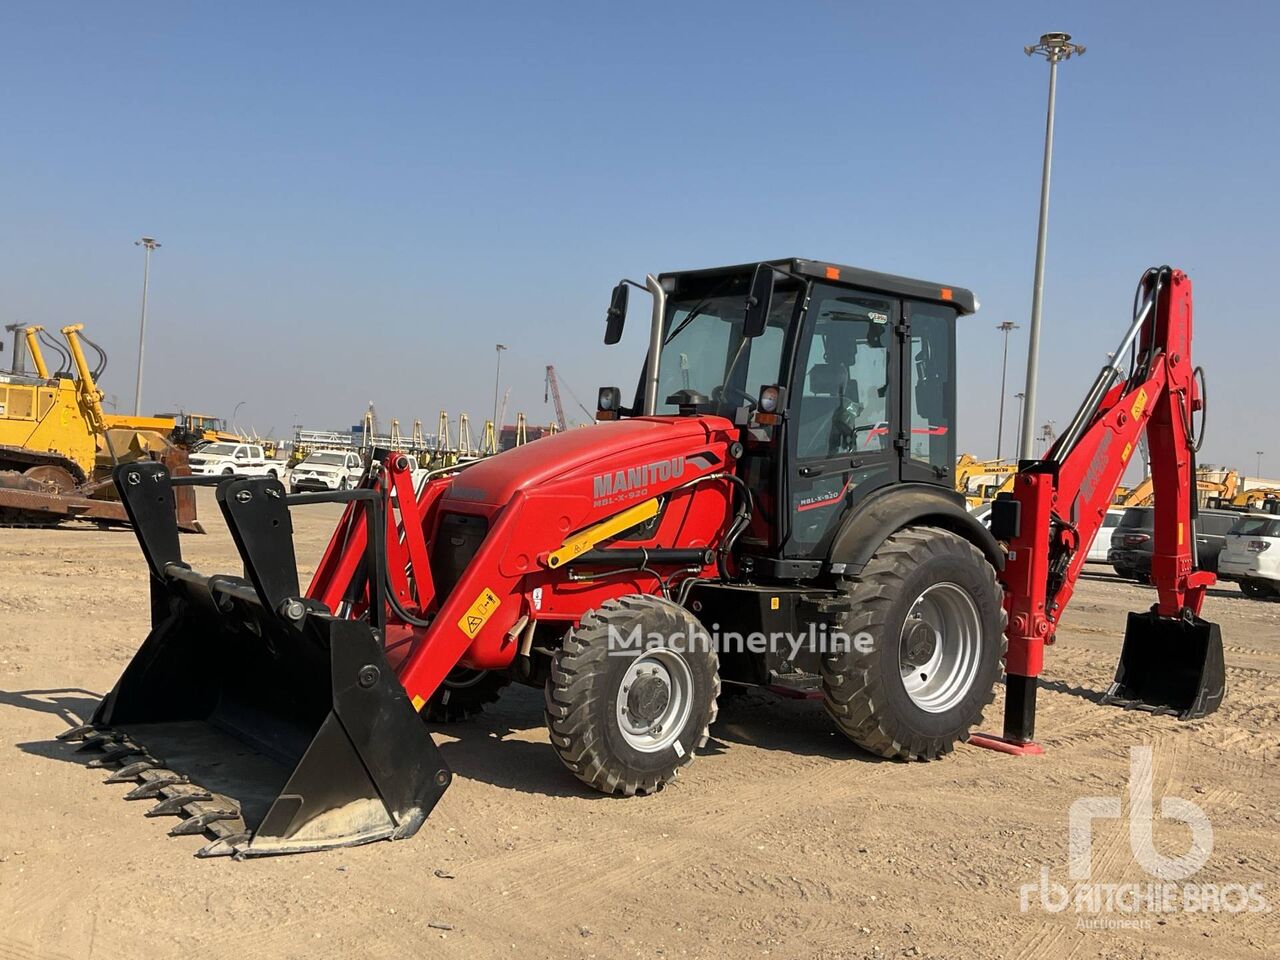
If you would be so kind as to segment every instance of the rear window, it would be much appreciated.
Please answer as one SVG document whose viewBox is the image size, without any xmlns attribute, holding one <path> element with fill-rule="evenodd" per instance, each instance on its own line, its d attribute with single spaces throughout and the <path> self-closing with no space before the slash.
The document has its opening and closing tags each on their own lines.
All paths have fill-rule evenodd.
<svg viewBox="0 0 1280 960">
<path fill-rule="evenodd" d="M 1280 537 L 1280 519 L 1275 519 L 1263 517 L 1244 517 L 1237 520 L 1230 531 L 1231 535 L 1250 536 Z"/>
<path fill-rule="evenodd" d="M 1113 528 L 1119 525 L 1121 517 L 1121 514 L 1112 512 L 1108 512 L 1104 517 L 1102 525 L 1104 529 L 1109 528 Z"/>
<path fill-rule="evenodd" d="M 1151 527 L 1153 523 L 1153 508 L 1147 507 L 1137 507 L 1126 510 L 1118 525 L 1121 528 L 1138 528 Z"/>
<path fill-rule="evenodd" d="M 1229 531 L 1237 520 L 1236 516 L 1208 511 L 1201 511 L 1196 522 L 1198 531 L 1205 534 L 1218 535 L 1224 535 Z"/>
</svg>

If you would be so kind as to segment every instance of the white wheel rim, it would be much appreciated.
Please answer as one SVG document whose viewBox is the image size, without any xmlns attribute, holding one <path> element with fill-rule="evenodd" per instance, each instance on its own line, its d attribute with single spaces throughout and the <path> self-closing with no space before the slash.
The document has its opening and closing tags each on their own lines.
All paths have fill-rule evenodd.
<svg viewBox="0 0 1280 960">
<path fill-rule="evenodd" d="M 955 707 L 971 690 L 978 673 L 983 645 L 981 617 L 970 593 L 955 583 L 941 582 L 928 587 L 913 603 L 904 622 L 899 641 L 899 659 L 902 681 L 907 694 L 915 705 L 929 713 L 942 713 Z"/>
<path fill-rule="evenodd" d="M 616 718 L 623 738 L 628 745 L 640 752 L 651 753 L 669 748 L 676 742 L 692 711 L 694 686 L 691 672 L 685 660 L 675 651 L 660 649 L 646 652 L 632 661 L 620 682 L 616 694 Z"/>
</svg>

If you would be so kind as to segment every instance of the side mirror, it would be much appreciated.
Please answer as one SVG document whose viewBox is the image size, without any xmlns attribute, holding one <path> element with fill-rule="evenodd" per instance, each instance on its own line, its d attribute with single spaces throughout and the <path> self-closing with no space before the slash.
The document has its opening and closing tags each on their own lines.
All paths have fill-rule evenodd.
<svg viewBox="0 0 1280 960">
<path fill-rule="evenodd" d="M 758 265 L 752 278 L 749 293 L 747 297 L 743 328 L 743 336 L 749 338 L 759 337 L 765 330 L 772 305 L 775 277 L 775 271 L 770 265 L 762 263 Z"/>
<path fill-rule="evenodd" d="M 620 341 L 626 317 L 629 295 L 629 287 L 625 282 L 621 282 L 612 291 L 611 301 L 606 320 L 606 331 L 604 341 L 605 345 L 614 345 Z"/>
</svg>

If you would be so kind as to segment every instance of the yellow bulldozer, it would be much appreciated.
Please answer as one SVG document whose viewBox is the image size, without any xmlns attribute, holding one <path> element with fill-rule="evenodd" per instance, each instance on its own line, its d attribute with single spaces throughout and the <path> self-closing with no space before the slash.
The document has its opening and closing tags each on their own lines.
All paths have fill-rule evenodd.
<svg viewBox="0 0 1280 960">
<path fill-rule="evenodd" d="M 90 520 L 104 525 L 129 522 L 125 512 L 109 476 L 116 465 L 138 460 L 157 460 L 181 474 L 189 473 L 186 451 L 171 439 L 175 423 L 170 419 L 106 414 L 97 382 L 107 363 L 104 351 L 81 333 L 83 325 L 75 324 L 61 328 L 65 347 L 37 325 L 16 330 L 13 370 L 0 373 L 0 525 L 49 526 L 70 520 Z M 176 502 L 179 528 L 200 533 L 193 492 L 187 487 Z M 60 370 L 50 371 L 41 345 L 58 358 Z M 29 356 L 35 372 L 27 371 L 20 355 L 24 352 Z M 85 355 L 85 344 L 97 355 L 92 367 Z"/>
</svg>

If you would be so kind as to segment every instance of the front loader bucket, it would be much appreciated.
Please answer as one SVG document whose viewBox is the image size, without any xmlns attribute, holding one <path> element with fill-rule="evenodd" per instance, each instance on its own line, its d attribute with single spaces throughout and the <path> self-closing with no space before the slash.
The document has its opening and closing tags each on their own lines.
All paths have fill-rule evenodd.
<svg viewBox="0 0 1280 960">
<path fill-rule="evenodd" d="M 1225 695 L 1225 663 L 1219 625 L 1193 616 L 1189 618 L 1168 618 L 1150 613 L 1129 613 L 1121 656 L 1113 682 L 1102 702 L 1129 708 L 1176 715 L 1181 721 L 1207 716 L 1219 707 Z"/>
<path fill-rule="evenodd" d="M 90 765 L 115 769 L 108 782 L 135 782 L 127 798 L 158 800 L 148 815 L 176 814 L 184 818 L 172 834 L 207 834 L 213 839 L 199 854 L 243 857 L 316 850 L 413 835 L 449 785 L 450 773 L 386 659 L 377 632 L 366 622 L 334 618 L 321 604 L 299 597 L 288 509 L 281 484 L 267 478 L 236 478 L 219 483 L 218 500 L 245 564 L 247 577 L 197 574 L 179 560 L 169 475 L 159 463 L 139 463 L 120 466 L 115 476 L 151 569 L 152 630 L 89 724 L 64 734 L 96 754 Z"/>
</svg>

